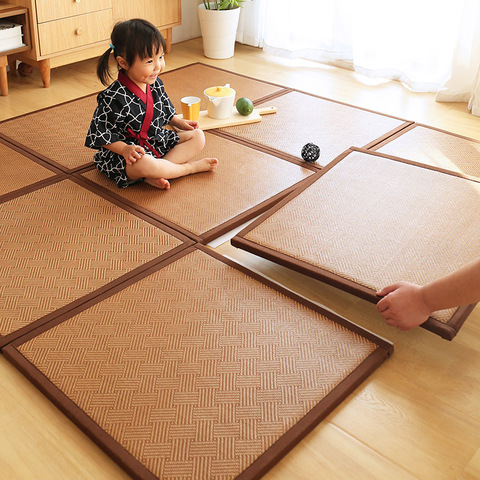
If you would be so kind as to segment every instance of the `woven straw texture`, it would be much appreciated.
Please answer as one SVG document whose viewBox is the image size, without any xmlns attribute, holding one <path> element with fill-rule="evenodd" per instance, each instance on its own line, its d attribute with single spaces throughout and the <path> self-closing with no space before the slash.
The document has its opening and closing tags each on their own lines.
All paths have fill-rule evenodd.
<svg viewBox="0 0 480 480">
<path fill-rule="evenodd" d="M 9 193 L 26 186 L 53 176 L 55 174 L 16 151 L 0 143 L 0 156 L 2 160 L 0 163 L 0 196 Z"/>
<path fill-rule="evenodd" d="M 223 225 L 228 229 L 229 222 L 239 215 L 257 207 L 261 203 L 280 193 L 300 181 L 312 175 L 312 171 L 287 161 L 263 153 L 208 133 L 206 146 L 201 153 L 202 157 L 218 157 L 219 165 L 216 171 L 192 175 L 171 181 L 171 188 L 167 191 L 161 191 L 146 184 L 135 185 L 125 189 L 118 189 L 115 184 L 96 171 L 88 172 L 84 176 L 126 199 L 199 236 L 213 228 Z"/>
<path fill-rule="evenodd" d="M 96 94 L 87 97 L 43 110 L 0 123 L 0 134 L 17 141 L 45 160 L 68 169 L 73 169 L 93 162 L 94 151 L 84 146 L 85 139 L 96 104 Z"/>
<path fill-rule="evenodd" d="M 360 152 L 353 152 L 326 173 L 316 182 L 243 237 L 248 240 L 266 247 L 274 253 L 280 252 L 300 261 L 331 272 L 375 290 L 400 280 L 424 284 L 452 271 L 478 258 L 478 245 L 470 239 L 480 237 L 479 202 L 480 185 L 476 182 Z M 435 312 L 433 317 L 443 322 L 449 321 L 453 311 Z"/>
<path fill-rule="evenodd" d="M 417 125 L 378 149 L 379 153 L 380 152 L 425 164 L 480 178 L 480 142 L 475 141 L 437 130 L 422 126 Z"/>
<path fill-rule="evenodd" d="M 4 336 L 17 330 L 100 287 L 181 244 L 180 240 L 126 212 L 69 180 L 61 182 L 13 199 L 0 205 L 0 335 Z"/>
<path fill-rule="evenodd" d="M 259 124 L 252 124 L 229 127 L 222 130 L 231 134 L 270 148 L 301 158 L 301 151 L 303 146 L 308 143 L 313 143 L 319 146 L 321 151 L 317 164 L 324 166 L 352 146 L 362 147 L 405 123 L 401 120 L 389 117 L 302 93 L 296 92 L 290 92 L 267 103 L 278 108 L 277 114 L 264 116 Z"/>
<path fill-rule="evenodd" d="M 18 347 L 21 353 L 84 412 L 155 475 L 162 479 L 233 479 L 242 472 L 372 353 L 376 345 L 321 315 L 305 307 L 202 252 L 195 251 Z"/>
<path fill-rule="evenodd" d="M 211 86 L 222 86 L 228 84 L 236 91 L 236 99 L 243 97 L 250 98 L 253 102 L 262 98 L 285 90 L 283 87 L 274 85 L 213 67 L 201 64 L 194 64 L 189 66 L 168 72 L 164 73 L 160 77 L 164 83 L 167 92 L 178 113 L 181 113 L 181 98 L 188 96 L 198 96 L 201 100 L 201 110 L 206 110 L 207 106 L 203 91 Z"/>
</svg>

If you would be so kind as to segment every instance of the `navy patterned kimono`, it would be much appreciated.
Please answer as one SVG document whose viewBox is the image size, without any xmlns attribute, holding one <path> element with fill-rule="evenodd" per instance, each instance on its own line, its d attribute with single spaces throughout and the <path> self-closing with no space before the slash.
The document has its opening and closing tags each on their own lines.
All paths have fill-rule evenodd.
<svg viewBox="0 0 480 480">
<path fill-rule="evenodd" d="M 118 187 L 124 188 L 143 179 L 131 182 L 126 176 L 126 162 L 124 157 L 102 147 L 117 141 L 122 141 L 128 144 L 142 145 L 146 152 L 158 158 L 162 157 L 178 143 L 179 138 L 176 132 L 164 128 L 171 120 L 176 111 L 167 95 L 162 81 L 158 77 L 152 86 L 147 85 L 146 94 L 120 70 L 118 77 L 110 86 L 99 94 L 97 98 L 97 107 L 94 113 L 86 139 L 85 146 L 98 150 L 94 157 L 94 162 L 98 170 L 102 172 L 108 177 L 114 179 Z"/>
</svg>

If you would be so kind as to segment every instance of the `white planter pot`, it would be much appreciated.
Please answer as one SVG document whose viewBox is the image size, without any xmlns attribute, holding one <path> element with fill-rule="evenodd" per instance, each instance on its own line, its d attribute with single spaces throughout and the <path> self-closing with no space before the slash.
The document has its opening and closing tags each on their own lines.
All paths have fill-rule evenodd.
<svg viewBox="0 0 480 480">
<path fill-rule="evenodd" d="M 204 55 L 209 58 L 216 59 L 224 59 L 232 57 L 234 53 L 236 33 L 238 25 L 240 12 L 240 8 L 229 10 L 207 10 L 203 4 L 200 4 L 198 8 L 200 24 L 202 33 L 203 41 Z"/>
</svg>

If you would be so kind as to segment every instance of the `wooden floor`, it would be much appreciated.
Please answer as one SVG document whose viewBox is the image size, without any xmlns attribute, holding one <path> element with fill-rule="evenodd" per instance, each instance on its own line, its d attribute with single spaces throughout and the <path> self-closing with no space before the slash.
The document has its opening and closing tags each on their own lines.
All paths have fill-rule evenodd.
<svg viewBox="0 0 480 480">
<path fill-rule="evenodd" d="M 452 343 L 420 328 L 403 333 L 385 325 L 371 304 L 234 248 L 226 241 L 215 249 L 252 269 L 260 272 L 393 342 L 395 346 L 394 355 L 271 471 L 264 478 L 270 480 L 330 479 L 349 480 L 377 479 L 472 480 L 480 478 L 480 307 L 475 309 Z M 67 479 L 116 480 L 128 479 L 127 475 L 69 421 L 2 357 L 0 357 L 0 478 L 4 480 L 63 480 Z M 433 94 L 413 94 L 396 82 L 369 80 L 352 72 L 308 62 L 271 57 L 254 48 L 238 45 L 234 58 L 221 61 L 207 60 L 202 54 L 201 39 L 175 44 L 166 59 L 168 69 L 200 61 L 240 73 L 374 110 L 437 127 L 480 140 L 480 119 L 469 114 L 465 104 L 437 104 Z M 5 119 L 99 91 L 101 87 L 94 74 L 95 64 L 93 60 L 53 70 L 50 89 L 42 89 L 38 70 L 29 78 L 9 75 L 9 96 L 0 98 L 0 120 Z"/>
</svg>

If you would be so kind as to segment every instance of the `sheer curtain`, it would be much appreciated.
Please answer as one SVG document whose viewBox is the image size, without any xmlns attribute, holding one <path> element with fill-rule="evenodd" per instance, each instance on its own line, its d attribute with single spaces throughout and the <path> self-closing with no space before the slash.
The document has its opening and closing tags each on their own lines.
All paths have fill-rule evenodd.
<svg viewBox="0 0 480 480">
<path fill-rule="evenodd" d="M 303 58 L 351 68 L 365 75 L 400 80 L 413 91 L 436 92 L 438 101 L 457 101 L 468 102 L 473 113 L 480 116 L 480 0 L 404 0 L 395 4 L 384 0 L 305 0 L 299 3 L 288 0 L 253 0 L 244 2 L 237 37 L 239 42 L 261 47 L 268 53 L 296 58 Z"/>
</svg>

